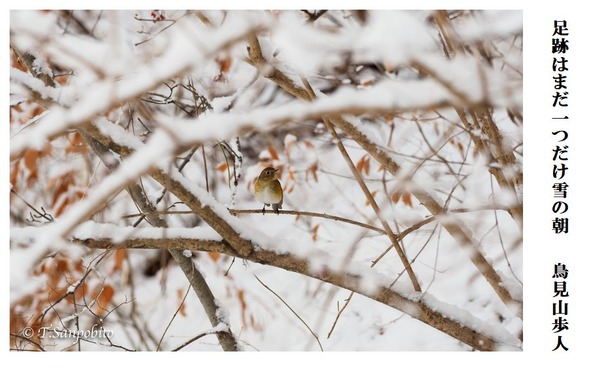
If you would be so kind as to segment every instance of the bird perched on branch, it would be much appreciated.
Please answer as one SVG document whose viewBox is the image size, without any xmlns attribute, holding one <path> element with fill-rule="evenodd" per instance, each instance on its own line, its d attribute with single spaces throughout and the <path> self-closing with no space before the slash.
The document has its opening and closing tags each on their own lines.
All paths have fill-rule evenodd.
<svg viewBox="0 0 600 390">
<path fill-rule="evenodd" d="M 257 199 L 264 204 L 262 211 L 264 215 L 266 205 L 267 206 L 271 206 L 276 213 L 279 214 L 279 209 L 282 208 L 283 200 L 283 191 L 280 183 L 277 177 L 278 170 L 271 167 L 266 167 L 260 174 L 254 185 L 254 192 Z"/>
</svg>

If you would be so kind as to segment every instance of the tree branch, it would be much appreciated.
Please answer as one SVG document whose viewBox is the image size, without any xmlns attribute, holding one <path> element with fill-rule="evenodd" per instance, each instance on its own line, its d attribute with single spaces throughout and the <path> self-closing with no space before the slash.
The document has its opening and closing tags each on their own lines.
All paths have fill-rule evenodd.
<svg viewBox="0 0 600 390">
<path fill-rule="evenodd" d="M 442 225 L 460 246 L 464 248 L 469 258 L 481 273 L 505 305 L 519 317 L 522 318 L 523 303 L 514 299 L 502 284 L 501 279 L 485 257 L 476 243 L 464 228 L 454 222 L 441 220 Z M 255 35 L 249 38 L 249 60 L 266 77 L 276 83 L 279 87 L 301 100 L 310 101 L 310 95 L 303 89 L 297 86 L 291 79 L 264 60 L 257 37 Z M 330 119 L 332 123 L 355 141 L 389 172 L 393 175 L 398 175 L 400 167 L 387 153 L 372 142 L 354 126 L 341 117 L 331 115 Z M 422 190 L 413 190 L 412 194 L 427 208 L 432 215 L 442 214 L 446 210 L 432 196 Z"/>
<path fill-rule="evenodd" d="M 364 285 L 362 276 L 332 269 L 326 266 L 320 267 L 311 266 L 310 261 L 289 253 L 281 253 L 265 249 L 257 248 L 246 260 L 300 274 L 334 285 L 344 288 L 382 303 L 403 312 L 420 321 L 437 329 L 478 350 L 516 349 L 520 348 L 519 340 L 515 337 L 509 344 L 504 340 L 499 340 L 490 335 L 486 335 L 481 329 L 476 330 L 450 317 L 448 313 L 444 313 L 439 311 L 426 302 L 427 294 L 414 294 L 406 295 L 390 288 L 383 286 Z M 242 257 L 230 246 L 224 242 L 186 238 L 170 239 L 156 239 L 132 237 L 114 244 L 109 237 L 100 237 L 88 238 L 78 237 L 71 241 L 93 248 L 135 248 L 179 250 L 216 251 L 235 257 Z"/>
<path fill-rule="evenodd" d="M 184 255 L 184 250 L 189 248 L 182 247 L 177 249 L 169 249 L 169 252 L 185 275 L 194 290 L 202 305 L 213 327 L 215 327 L 222 322 L 218 315 L 219 309 L 214 296 L 202 274 L 195 266 L 191 258 Z M 136 184 L 132 184 L 127 187 L 128 192 L 135 203 L 143 212 L 148 214 L 146 218 L 149 223 L 157 227 L 167 227 L 166 221 L 160 218 L 155 212 L 156 210 L 146 197 L 140 185 Z M 109 169 L 113 166 L 112 161 L 105 159 L 109 154 L 109 149 L 107 148 L 86 132 L 82 131 L 80 133 L 93 150 Z M 227 331 L 219 332 L 216 335 L 224 351 L 234 351 L 241 350 L 227 323 Z"/>
<path fill-rule="evenodd" d="M 343 217 L 324 213 L 311 212 L 307 211 L 287 210 L 278 210 L 277 214 L 283 214 L 303 216 L 307 216 L 326 219 L 332 220 L 345 223 L 354 225 L 377 232 L 382 234 L 386 234 L 385 230 L 379 228 L 375 226 Z M 250 209 L 228 209 L 233 215 L 244 214 L 275 214 L 275 210 Z"/>
<path fill-rule="evenodd" d="M 475 143 L 481 151 L 486 151 L 491 160 L 497 162 L 501 168 L 490 168 L 489 170 L 501 187 L 511 192 L 517 200 L 516 186 L 522 184 L 523 178 L 522 171 L 516 168 L 517 162 L 513 152 L 507 149 L 504 143 L 504 137 L 493 120 L 489 109 L 482 105 L 474 106 L 468 107 L 474 124 L 468 121 L 463 108 L 455 106 L 455 110 Z M 434 18 L 444 42 L 448 49 L 446 54 L 448 58 L 464 53 L 465 49 L 459 41 L 450 21 L 447 11 L 436 11 Z M 431 70 L 427 68 L 422 64 L 414 63 L 416 68 L 442 84 L 452 93 L 460 97 L 465 98 L 462 94 Z M 523 226 L 523 213 L 522 204 L 511 207 L 509 211 L 521 230 Z M 473 133 L 473 128 L 479 129 L 491 142 L 491 145 L 484 142 L 481 138 Z M 491 149 L 492 144 L 495 150 Z"/>
<path fill-rule="evenodd" d="M 326 127 L 332 136 L 337 147 L 346 162 L 346 163 L 367 199 L 369 203 L 383 227 L 394 248 L 406 270 L 415 291 L 420 292 L 422 291 L 418 280 L 406 255 L 399 245 L 397 239 L 386 220 L 374 198 L 350 157 L 342 141 L 338 135 L 329 118 L 325 117 L 323 119 Z M 304 85 L 312 100 L 316 98 L 313 89 L 305 78 L 303 78 Z"/>
</svg>

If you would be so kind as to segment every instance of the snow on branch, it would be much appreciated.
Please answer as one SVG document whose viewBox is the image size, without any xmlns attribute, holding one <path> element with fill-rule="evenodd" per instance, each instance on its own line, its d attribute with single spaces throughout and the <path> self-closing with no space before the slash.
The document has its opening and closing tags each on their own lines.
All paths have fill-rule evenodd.
<svg viewBox="0 0 600 390">
<path fill-rule="evenodd" d="M 39 239 L 30 247 L 22 251 L 15 251 L 14 256 L 15 262 L 22 258 L 30 262 L 42 258 L 49 251 L 55 249 L 57 244 L 80 224 L 85 221 L 109 199 L 131 181 L 136 179 L 149 170 L 162 156 L 169 155 L 175 150 L 175 145 L 165 133 L 158 133 L 137 153 L 132 156 L 112 174 L 101 181 L 89 191 L 89 195 L 50 225 L 39 227 Z"/>
<path fill-rule="evenodd" d="M 79 85 L 80 93 L 79 99 L 70 107 L 53 107 L 50 114 L 23 132 L 16 135 L 11 141 L 11 157 L 18 156 L 27 148 L 40 149 L 48 139 L 109 110 L 155 88 L 165 81 L 192 69 L 197 63 L 245 37 L 249 33 L 259 30 L 265 20 L 248 19 L 246 23 L 242 23 L 234 27 L 218 29 L 218 33 L 205 34 L 206 30 L 198 28 L 198 24 L 183 18 L 176 26 L 168 31 L 169 43 L 161 54 L 151 60 L 141 59 L 132 52 L 124 54 L 123 65 L 119 69 L 122 73 L 117 72 L 99 77 L 94 81 Z M 72 42 L 70 37 L 66 43 L 59 38 L 53 38 L 44 49 L 53 53 L 60 59 L 60 53 L 75 51 L 78 58 L 87 58 L 98 50 L 96 42 L 92 47 L 84 41 Z M 25 16 L 20 14 L 25 20 L 18 19 L 12 26 L 14 30 L 37 37 L 42 32 L 26 29 L 30 25 Z M 25 39 L 21 50 L 32 50 L 30 41 Z M 110 43 L 106 42 L 103 48 L 107 53 L 112 53 Z M 46 92 L 45 95 L 56 97 L 60 92 Z M 55 54 L 51 49 L 57 50 Z"/>
<path fill-rule="evenodd" d="M 277 253 L 264 249 L 258 249 L 245 259 L 269 265 L 315 278 L 353 291 L 395 308 L 452 336 L 478 350 L 517 350 L 521 348 L 521 341 L 501 327 L 483 322 L 467 311 L 439 301 L 428 293 L 413 293 L 387 287 L 392 280 L 366 266 L 353 265 L 349 269 L 337 270 L 324 264 L 317 266 L 303 257 L 288 253 Z M 93 248 L 116 248 L 120 247 L 139 248 L 176 249 L 187 248 L 192 250 L 209 251 L 217 248 L 232 256 L 238 256 L 234 249 L 222 243 L 194 238 L 153 238 L 165 230 L 167 237 L 171 235 L 169 229 L 152 229 L 157 231 L 151 234 L 142 232 L 131 236 L 122 242 L 113 242 L 111 238 L 96 234 L 89 235 L 79 234 L 72 240 Z"/>
<path fill-rule="evenodd" d="M 178 349 L 206 336 L 218 339 L 224 350 L 239 350 L 242 345 L 259 348 L 302 348 L 297 340 L 284 343 L 277 333 L 283 315 L 262 296 L 253 276 L 288 305 L 316 338 L 335 316 L 333 340 L 323 340 L 323 347 L 371 348 L 373 342 L 355 329 L 382 330 L 376 337 L 394 337 L 415 329 L 415 342 L 400 342 L 402 348 L 432 347 L 429 335 L 434 334 L 446 349 L 509 350 L 522 349 L 522 43 L 522 16 L 519 12 L 465 11 L 154 11 L 16 11 L 11 14 L 11 278 L 20 284 L 11 293 L 11 310 L 44 320 L 29 302 L 43 302 L 65 320 L 79 321 L 79 302 L 98 298 L 125 333 L 131 321 L 145 350 L 157 345 L 151 333 L 160 333 L 160 348 Z M 262 212 L 253 192 L 255 182 L 265 167 L 276 168 L 284 205 L 280 213 Z M 148 313 L 166 312 L 193 325 L 178 343 L 169 345 L 180 330 L 174 321 L 170 326 L 132 322 Z M 195 292 L 205 312 L 185 304 L 186 290 Z M 131 319 L 119 317 L 130 302 L 112 299 L 114 293 L 131 297 Z M 47 218 L 26 218 L 31 211 L 42 210 Z M 35 339 L 40 349 L 50 349 L 50 343 Z M 150 274 L 139 267 L 148 262 L 154 267 Z M 234 195 L 236 209 L 226 208 Z M 50 302 L 55 290 L 62 298 Z"/>
</svg>

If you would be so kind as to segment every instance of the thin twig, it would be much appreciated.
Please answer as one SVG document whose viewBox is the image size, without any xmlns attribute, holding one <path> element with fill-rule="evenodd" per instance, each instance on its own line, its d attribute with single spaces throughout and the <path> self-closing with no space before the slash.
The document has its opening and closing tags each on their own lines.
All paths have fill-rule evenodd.
<svg viewBox="0 0 600 390">
<path fill-rule="evenodd" d="M 153 39 L 161 33 L 163 32 L 174 25 L 177 21 L 178 20 L 174 20 L 166 19 L 162 21 L 169 22 L 171 22 L 172 23 L 168 25 L 157 32 L 148 38 L 134 44 L 134 46 L 138 46 L 147 42 Z"/>
<path fill-rule="evenodd" d="M 337 133 L 332 123 L 329 119 L 324 117 L 323 120 L 326 127 L 334 139 L 335 143 L 360 187 L 370 204 L 384 229 L 400 259 L 406 269 L 412 284 L 416 292 L 420 292 L 421 288 L 417 278 L 404 252 L 400 247 L 390 227 L 382 213 L 372 194 L 365 183 L 349 155 L 341 139 Z M 311 86 L 306 78 L 302 78 L 303 83 L 311 98 L 315 99 L 316 96 Z"/>
<path fill-rule="evenodd" d="M 362 227 L 382 234 L 386 234 L 385 230 L 379 228 L 375 226 L 364 223 L 347 218 L 324 213 L 311 212 L 307 211 L 285 210 L 279 210 L 278 213 L 280 215 L 288 215 L 307 216 L 326 219 L 337 221 Z M 265 210 L 264 213 L 262 209 L 229 209 L 230 213 L 234 215 L 239 214 L 277 214 L 274 210 Z"/>
<path fill-rule="evenodd" d="M 306 23 L 312 23 L 314 22 L 327 12 L 329 10 L 323 10 L 315 11 L 315 13 L 311 13 L 307 10 L 300 10 L 303 12 L 308 16 Z"/>
<path fill-rule="evenodd" d="M 13 337 L 21 339 L 30 343 L 36 346 L 40 351 L 45 352 L 45 350 L 42 345 L 41 345 L 33 340 L 24 336 L 14 333 L 10 333 L 10 336 Z"/>
<path fill-rule="evenodd" d="M 50 310 L 55 310 L 55 306 L 59 304 L 61 301 L 70 296 L 75 296 L 75 293 L 78 288 L 83 285 L 83 283 L 92 271 L 96 270 L 98 266 L 112 251 L 112 249 L 104 251 L 91 261 L 84 274 L 79 280 L 71 285 L 75 286 L 71 291 L 69 290 L 56 300 L 48 307 L 41 312 L 33 323 L 34 324 L 42 320 Z"/>
<path fill-rule="evenodd" d="M 292 309 L 290 305 L 288 305 L 286 301 L 273 290 L 264 283 L 255 275 L 254 276 L 260 284 L 272 293 L 298 318 L 304 325 L 309 331 L 316 340 L 322 352 L 323 351 L 324 351 L 322 346 L 318 337 L 313 331 L 307 323 Z"/>
<path fill-rule="evenodd" d="M 156 347 L 156 351 L 160 351 L 160 346 L 168 330 L 177 316 L 180 312 L 191 289 L 191 283 L 190 283 L 187 288 L 186 292 L 181 301 L 177 309 L 171 318 L 169 322 L 163 332 Z"/>
<path fill-rule="evenodd" d="M 220 332 L 215 332 L 207 331 L 209 332 L 204 332 L 199 334 L 188 340 L 179 346 L 171 350 L 173 352 L 179 351 L 188 345 L 199 339 L 208 335 L 219 333 Z"/>
<path fill-rule="evenodd" d="M 331 335 L 334 330 L 339 318 L 343 312 L 349 304 L 355 292 L 351 292 L 349 296 L 345 301 L 345 303 L 341 309 L 338 312 L 330 330 L 327 336 L 327 339 L 329 339 Z"/>
<path fill-rule="evenodd" d="M 207 164 L 206 153 L 204 143 L 201 144 L 203 163 L 204 167 L 205 181 L 205 185 L 207 193 L 210 193 L 209 181 L 208 176 L 208 169 Z"/>
<path fill-rule="evenodd" d="M 177 169 L 178 169 L 179 172 L 182 172 L 186 165 L 190 162 L 192 157 L 197 150 L 198 150 L 199 146 L 194 146 L 190 151 L 179 165 Z M 162 200 L 166 194 L 167 191 L 164 187 L 160 195 L 156 200 L 154 205 L 158 205 Z M 143 215 L 133 224 L 133 227 L 136 227 L 142 222 L 146 215 L 142 213 L 139 215 Z M 175 213 L 177 212 L 172 212 Z"/>
<path fill-rule="evenodd" d="M 511 272 L 516 281 L 517 281 L 522 287 L 523 283 L 517 275 L 512 266 L 508 256 L 500 229 L 500 225 L 498 219 L 498 215 L 497 211 L 494 211 L 495 224 L 497 232 L 499 243 L 503 253 L 504 257 Z M 495 200 L 495 192 L 493 184 L 494 183 L 490 183 L 492 199 Z M 490 175 L 490 181 L 492 179 Z"/>
<path fill-rule="evenodd" d="M 35 215 L 31 214 L 32 218 L 43 218 L 47 220 L 49 222 L 53 222 L 54 220 L 51 214 L 47 213 L 44 209 L 45 208 L 41 207 L 42 212 L 41 212 L 28 202 L 15 191 L 11 188 L 11 193 L 18 197 L 20 199 L 31 209 L 35 212 Z"/>
</svg>

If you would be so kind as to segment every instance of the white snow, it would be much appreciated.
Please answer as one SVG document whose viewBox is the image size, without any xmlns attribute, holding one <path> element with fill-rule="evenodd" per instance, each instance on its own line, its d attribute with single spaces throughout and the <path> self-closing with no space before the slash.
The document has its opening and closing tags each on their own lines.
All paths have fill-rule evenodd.
<svg viewBox="0 0 600 390">
<path fill-rule="evenodd" d="M 11 128 L 12 187 L 35 207 L 57 210 L 57 198 L 68 206 L 50 223 L 30 222 L 30 208 L 20 200 L 11 199 L 11 306 L 26 297 L 49 300 L 38 296 L 51 287 L 73 292 L 81 281 L 76 269 L 100 254 L 70 240 L 107 239 L 116 244 L 128 239 L 190 239 L 220 241 L 224 239 L 195 214 L 165 214 L 170 228 L 133 227 L 131 215 L 140 212 L 122 189 L 131 183 L 140 184 L 153 203 L 163 193 L 163 187 L 145 174 L 152 168 L 161 169 L 256 248 L 298 258 L 318 277 L 326 270 L 351 275 L 359 291 L 340 315 L 350 291 L 313 278 L 227 256 L 184 251 L 203 274 L 217 299 L 219 324 L 213 328 L 191 293 L 181 313 L 169 324 L 189 283 L 173 263 L 149 277 L 143 271 L 159 250 L 127 249 L 127 261 L 120 265 L 110 252 L 85 283 L 110 285 L 116 292 L 111 304 L 128 311 L 132 295 L 147 331 L 159 335 L 168 327 L 164 349 L 181 344 L 206 328 L 209 334 L 231 328 L 241 346 L 254 350 L 317 350 L 315 339 L 280 300 L 284 300 L 313 330 L 326 350 L 469 350 L 467 346 L 415 319 L 417 305 L 405 304 L 403 312 L 369 299 L 383 286 L 499 342 L 507 350 L 521 349 L 522 322 L 502 303 L 469 259 L 472 249 L 455 240 L 440 226 L 443 221 L 460 226 L 500 275 L 504 286 L 516 300 L 522 298 L 523 263 L 521 230 L 505 209 L 522 201 L 499 187 L 489 172 L 491 165 L 485 154 L 475 155 L 473 141 L 454 110 L 454 105 L 488 103 L 510 150 L 522 151 L 523 127 L 510 121 L 505 110 L 522 107 L 522 14 L 517 11 L 478 11 L 452 18 L 455 31 L 462 44 L 483 43 L 495 56 L 490 67 L 475 50 L 445 58 L 431 11 L 372 11 L 363 22 L 349 11 L 330 11 L 311 24 L 301 11 L 165 12 L 176 24 L 136 20 L 133 11 L 76 13 L 94 28 L 95 40 L 58 21 L 57 12 L 13 11 L 11 15 L 11 47 L 37 56 L 36 67 L 45 73 L 60 67 L 67 72 L 54 89 L 15 67 L 10 69 Z M 395 178 L 351 138 L 339 131 L 352 162 L 362 164 L 361 174 L 395 234 L 426 221 L 430 221 L 399 240 L 425 293 L 415 294 L 403 265 L 376 217 L 320 119 L 329 115 L 341 115 L 402 168 Z M 263 207 L 253 194 L 253 181 L 268 163 L 279 167 L 284 190 L 284 210 L 326 213 L 374 226 L 373 230 L 317 216 L 249 213 L 232 215 L 227 208 L 255 209 Z M 303 77 L 310 82 L 318 98 L 306 103 L 286 94 L 247 61 L 247 34 L 257 34 L 265 59 L 301 87 Z M 108 169 L 90 152 L 70 152 L 74 127 L 90 122 L 115 143 L 130 150 L 128 158 L 110 152 L 115 165 Z M 227 142 L 244 161 L 228 161 L 240 175 L 237 188 L 216 168 L 225 162 L 215 142 Z M 145 349 L 138 335 L 113 313 L 106 320 L 117 332 L 115 343 Z M 434 218 L 411 192 L 425 192 L 450 211 Z M 42 271 L 56 267 L 57 259 L 42 257 L 59 252 L 71 265 L 57 283 Z M 172 211 L 189 211 L 175 195 L 167 193 L 157 208 Z M 169 99 L 186 105 L 192 116 L 170 102 L 155 104 L 142 101 L 153 93 L 171 95 Z M 201 350 L 219 350 L 214 334 L 185 348 Z M 203 144 L 205 156 L 198 150 L 181 173 L 174 167 L 191 148 Z M 199 101 L 190 86 L 214 107 L 197 117 L 190 108 Z M 44 100 L 45 112 L 34 111 L 33 94 Z M 63 193 L 57 190 L 70 173 L 74 178 Z M 34 160 L 30 157 L 44 147 L 52 151 Z M 279 298 L 257 282 L 257 275 Z M 483 132 L 473 128 L 471 135 L 483 137 Z M 18 306 L 29 316 L 32 307 Z M 418 73 L 415 64 L 431 71 Z M 62 318 L 72 315 L 69 307 Z"/>
</svg>

